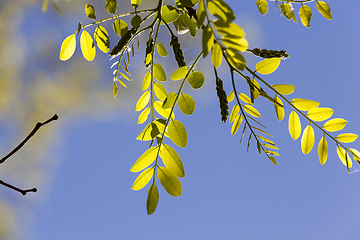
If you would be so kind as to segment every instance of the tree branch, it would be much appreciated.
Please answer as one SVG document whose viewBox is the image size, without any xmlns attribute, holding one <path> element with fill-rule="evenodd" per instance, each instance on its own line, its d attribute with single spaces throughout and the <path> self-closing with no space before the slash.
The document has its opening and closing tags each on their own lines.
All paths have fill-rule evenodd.
<svg viewBox="0 0 360 240">
<path fill-rule="evenodd" d="M 24 195 L 26 195 L 27 192 L 37 192 L 37 189 L 35 188 L 25 190 L 21 189 L 18 188 L 10 184 L 3 182 L 5 181 L 0 180 L 0 184 L 1 184 L 5 186 L 21 193 Z"/>
</svg>

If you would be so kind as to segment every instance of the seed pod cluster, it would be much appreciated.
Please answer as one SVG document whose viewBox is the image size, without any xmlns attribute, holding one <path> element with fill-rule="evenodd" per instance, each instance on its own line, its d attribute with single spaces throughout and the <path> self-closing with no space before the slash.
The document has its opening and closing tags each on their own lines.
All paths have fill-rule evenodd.
<svg viewBox="0 0 360 240">
<path fill-rule="evenodd" d="M 132 34 L 133 34 L 137 31 L 135 30 L 137 29 L 133 28 L 128 31 L 127 32 L 118 42 L 116 46 L 109 52 L 110 56 L 115 56 L 119 54 L 127 44 L 131 38 Z"/>
<path fill-rule="evenodd" d="M 227 95 L 224 89 L 223 88 L 223 81 L 219 78 L 217 78 L 216 81 L 216 89 L 218 98 L 219 98 L 222 121 L 225 122 L 226 122 L 227 118 L 229 114 L 228 109 L 229 108 L 228 106 Z"/>
<path fill-rule="evenodd" d="M 171 38 L 170 45 L 173 49 L 174 55 L 175 55 L 175 59 L 179 67 L 187 66 L 186 65 L 185 59 L 183 53 L 181 49 L 181 45 L 180 44 L 177 36 L 173 35 Z"/>
<path fill-rule="evenodd" d="M 151 38 L 147 41 L 146 45 L 147 43 L 147 46 L 145 52 L 145 62 L 144 60 L 146 67 L 147 69 L 150 65 L 150 63 L 146 64 L 146 59 L 147 55 L 152 53 L 154 42 L 152 38 Z"/>
<path fill-rule="evenodd" d="M 247 50 L 249 51 L 255 55 L 264 58 L 276 58 L 274 57 L 281 58 L 288 58 L 290 57 L 286 52 L 285 50 L 270 50 L 264 49 L 260 50 L 259 48 L 255 48 L 251 50 Z"/>
</svg>

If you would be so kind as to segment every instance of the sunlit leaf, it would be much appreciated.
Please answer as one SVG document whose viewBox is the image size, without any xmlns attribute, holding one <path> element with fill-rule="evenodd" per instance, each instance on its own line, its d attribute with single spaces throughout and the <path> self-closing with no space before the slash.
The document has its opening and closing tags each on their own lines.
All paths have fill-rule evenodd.
<svg viewBox="0 0 360 240">
<path fill-rule="evenodd" d="M 235 104 L 232 109 L 229 119 L 230 124 L 232 121 L 234 121 L 235 117 L 239 114 L 240 109 L 238 104 Z"/>
<path fill-rule="evenodd" d="M 268 2 L 265 0 L 257 0 L 256 3 L 258 10 L 262 15 L 265 15 L 268 11 Z"/>
<path fill-rule="evenodd" d="M 177 153 L 171 146 L 164 144 L 162 144 L 160 150 L 160 158 L 161 156 L 163 162 L 166 167 L 167 168 L 171 171 L 178 177 L 184 177 L 185 175 L 185 171 L 181 159 Z"/>
<path fill-rule="evenodd" d="M 239 114 L 235 116 L 233 126 L 232 124 L 231 133 L 232 135 L 236 134 L 236 133 L 238 130 L 242 122 L 243 118 L 242 114 Z M 236 106 L 238 106 L 237 104 Z"/>
<path fill-rule="evenodd" d="M 151 73 L 149 72 L 148 71 L 145 75 L 144 79 L 143 80 L 142 86 L 142 90 L 144 90 L 148 89 L 151 81 Z"/>
<path fill-rule="evenodd" d="M 346 125 L 348 121 L 347 121 L 344 119 L 338 118 L 334 118 L 336 119 L 332 119 L 326 122 L 323 127 L 326 131 L 333 132 L 342 130 Z"/>
<path fill-rule="evenodd" d="M 179 16 L 179 12 L 178 11 L 174 6 L 170 5 L 164 5 L 163 7 L 162 5 L 161 14 L 162 20 L 166 22 L 168 24 L 172 22 L 176 21 Z M 154 15 L 154 18 L 157 18 L 157 11 Z"/>
<path fill-rule="evenodd" d="M 277 156 L 280 156 L 280 154 L 274 151 L 272 151 L 267 149 L 263 150 L 265 151 L 265 153 Z"/>
<path fill-rule="evenodd" d="M 307 116 L 314 121 L 323 121 L 331 117 L 333 113 L 333 110 L 330 108 L 313 108 L 308 111 Z"/>
<path fill-rule="evenodd" d="M 245 37 L 245 33 L 241 27 L 235 23 L 233 22 L 225 21 L 221 20 L 217 20 L 213 22 L 215 29 L 218 33 L 224 37 L 231 38 L 240 39 L 238 38 L 243 38 Z"/>
<path fill-rule="evenodd" d="M 351 153 L 355 161 L 357 161 L 360 165 L 360 152 L 357 150 L 353 148 L 349 148 L 351 151 Z"/>
<path fill-rule="evenodd" d="M 169 124 L 167 130 L 170 138 L 176 145 L 180 147 L 185 148 L 187 144 L 187 134 L 185 126 L 179 121 L 177 120 L 172 120 Z"/>
<path fill-rule="evenodd" d="M 272 144 L 263 143 L 260 145 L 264 145 L 262 146 L 272 149 L 277 149 L 275 150 L 279 149 L 279 148 Z"/>
<path fill-rule="evenodd" d="M 197 25 L 199 29 L 201 29 L 206 16 L 206 12 L 204 2 L 205 1 L 201 0 L 199 2 L 197 14 L 198 18 Z"/>
<path fill-rule="evenodd" d="M 122 20 L 118 19 L 116 19 L 113 23 L 113 29 L 115 33 L 122 37 L 128 32 L 128 26 L 126 22 Z"/>
<path fill-rule="evenodd" d="M 239 93 L 239 96 L 240 100 L 244 102 L 245 103 L 253 105 L 253 104 L 250 98 L 244 93 Z"/>
<path fill-rule="evenodd" d="M 222 61 L 222 51 L 221 47 L 218 43 L 214 43 L 214 45 L 211 51 L 211 55 L 213 66 L 216 68 L 220 66 Z"/>
<path fill-rule="evenodd" d="M 189 15 L 185 13 L 181 14 L 180 14 L 176 21 L 173 22 L 175 28 L 179 34 L 184 34 L 188 32 L 190 27 L 190 20 L 191 22 Z"/>
<path fill-rule="evenodd" d="M 186 75 L 188 70 L 187 66 L 182 66 L 184 67 L 181 67 L 174 72 L 174 73 L 170 75 L 170 78 L 175 81 L 177 80 L 181 80 L 181 79 L 185 78 Z"/>
<path fill-rule="evenodd" d="M 145 91 L 140 97 L 136 104 L 136 111 L 140 111 L 149 103 L 150 97 L 150 93 L 149 91 Z"/>
<path fill-rule="evenodd" d="M 295 15 L 293 11 L 292 5 L 289 3 L 282 3 L 280 6 L 280 8 L 283 14 L 288 20 L 292 20 L 293 18 L 294 22 L 297 22 Z"/>
<path fill-rule="evenodd" d="M 268 157 L 273 164 L 276 165 L 277 165 L 276 159 L 274 157 L 270 156 L 268 156 Z"/>
<path fill-rule="evenodd" d="M 80 44 L 82 52 L 83 55 L 86 60 L 91 61 L 95 58 L 96 51 L 95 50 L 95 46 L 92 38 L 89 33 L 85 30 L 84 29 L 80 37 Z"/>
<path fill-rule="evenodd" d="M 303 153 L 306 154 L 310 153 L 314 145 L 315 140 L 315 136 L 314 131 L 311 125 L 310 124 L 304 129 L 303 134 L 301 140 L 301 148 Z"/>
<path fill-rule="evenodd" d="M 242 55 L 242 54 L 236 51 L 234 51 L 230 49 L 226 49 L 227 56 L 229 61 L 232 66 L 240 70 L 245 70 L 246 64 L 245 58 Z"/>
<path fill-rule="evenodd" d="M 167 51 L 163 44 L 160 42 L 158 42 L 157 45 L 157 51 L 160 56 L 165 57 L 168 55 Z"/>
<path fill-rule="evenodd" d="M 289 118 L 289 125 L 288 123 L 289 132 L 291 136 L 294 140 L 298 139 L 298 138 L 301 134 L 301 124 L 300 119 L 297 113 L 294 110 L 290 113 Z"/>
<path fill-rule="evenodd" d="M 154 107 L 157 113 L 158 112 L 162 117 L 167 118 L 168 118 L 171 111 L 171 109 L 165 109 L 162 107 L 163 103 L 162 101 L 155 101 L 154 103 Z M 174 119 L 175 117 L 175 115 L 173 111 L 171 114 L 171 119 Z"/>
<path fill-rule="evenodd" d="M 243 106 L 245 111 L 252 116 L 257 117 L 261 117 L 261 114 L 257 111 L 259 110 L 256 110 L 253 106 L 249 105 L 245 105 Z"/>
<path fill-rule="evenodd" d="M 141 171 L 146 168 L 152 163 L 153 163 L 157 155 L 158 151 L 158 147 L 151 147 L 143 153 L 137 160 L 131 168 L 130 171 L 133 172 L 137 172 Z"/>
<path fill-rule="evenodd" d="M 65 38 L 65 39 L 62 43 L 60 51 L 59 59 L 63 61 L 65 61 L 71 58 L 75 51 L 76 47 L 76 40 L 75 33 Z"/>
<path fill-rule="evenodd" d="M 222 38 L 221 39 L 222 43 L 229 49 L 233 49 L 231 50 L 242 52 L 247 50 L 248 46 L 248 42 L 245 38 L 241 38 L 226 37 Z"/>
<path fill-rule="evenodd" d="M 279 106 L 283 104 L 280 98 L 276 95 L 273 100 L 279 104 L 274 103 L 274 104 L 276 115 L 279 121 L 283 120 L 285 116 L 285 112 L 284 107 Z"/>
<path fill-rule="evenodd" d="M 140 124 L 144 123 L 147 119 L 150 112 L 150 107 L 146 108 L 141 112 L 141 113 L 138 118 L 138 124 Z"/>
<path fill-rule="evenodd" d="M 159 195 L 158 190 L 155 184 L 156 183 L 152 183 L 152 185 L 150 186 L 148 191 L 146 204 L 147 208 L 147 214 L 150 215 L 155 212 L 158 202 L 159 198 Z"/>
<path fill-rule="evenodd" d="M 235 96 L 233 89 L 229 94 L 227 98 L 228 103 L 229 103 L 234 100 Z"/>
<path fill-rule="evenodd" d="M 339 142 L 346 143 L 350 143 L 354 141 L 358 138 L 358 135 L 357 134 L 349 133 L 342 133 L 344 134 L 339 134 L 336 138 Z"/>
<path fill-rule="evenodd" d="M 256 71 L 259 73 L 264 75 L 273 73 L 279 66 L 281 61 L 281 58 L 269 58 L 271 59 L 266 59 L 261 61 L 256 64 Z"/>
<path fill-rule="evenodd" d="M 94 33 L 94 38 L 97 45 L 102 52 L 106 53 L 109 51 L 110 47 L 110 42 L 108 34 L 106 29 L 100 25 L 99 24 Z"/>
<path fill-rule="evenodd" d="M 164 101 L 162 107 L 165 109 L 171 108 L 173 106 L 177 96 L 178 95 L 174 92 L 170 92 L 172 93 L 169 93 L 167 97 Z"/>
<path fill-rule="evenodd" d="M 118 90 L 118 88 L 116 83 L 114 80 L 113 92 L 113 96 L 116 97 Z"/>
<path fill-rule="evenodd" d="M 88 17 L 93 20 L 96 20 L 96 15 L 95 10 L 93 6 L 89 4 L 86 4 L 85 8 L 85 12 Z"/>
<path fill-rule="evenodd" d="M 199 1 L 200 0 L 175 0 L 177 6 L 180 7 L 186 7 L 190 8 L 196 5 Z"/>
<path fill-rule="evenodd" d="M 131 5 L 134 6 L 132 7 L 136 9 L 141 3 L 141 0 L 131 0 Z"/>
<path fill-rule="evenodd" d="M 306 5 L 302 5 L 299 11 L 299 15 L 302 23 L 303 25 L 309 28 L 310 26 L 310 22 L 312 15 L 312 11 L 310 7 Z"/>
<path fill-rule="evenodd" d="M 153 167 L 152 167 L 145 169 L 136 179 L 133 184 L 132 189 L 135 190 L 139 190 L 145 187 L 151 179 L 153 175 L 154 170 Z"/>
<path fill-rule="evenodd" d="M 156 80 L 161 81 L 166 81 L 166 76 L 165 72 L 163 68 L 160 64 L 155 64 L 154 66 L 153 73 Z"/>
<path fill-rule="evenodd" d="M 175 174 L 168 169 L 164 167 L 160 166 L 158 166 L 158 177 L 160 182 L 166 191 L 172 196 L 177 197 L 181 195 L 182 193 L 182 186 L 180 181 Z"/>
<path fill-rule="evenodd" d="M 109 14 L 115 14 L 117 10 L 117 1 L 115 0 L 106 0 L 106 9 Z"/>
<path fill-rule="evenodd" d="M 212 31 L 210 27 L 208 26 L 203 29 L 202 41 L 203 57 L 205 58 L 207 56 L 211 49 L 214 43 L 214 36 Z"/>
<path fill-rule="evenodd" d="M 318 10 L 323 16 L 325 18 L 329 20 L 333 19 L 332 18 L 330 6 L 325 2 L 323 1 L 317 1 L 317 4 L 316 5 Z"/>
<path fill-rule="evenodd" d="M 186 114 L 187 115 L 191 115 L 195 110 L 195 102 L 193 98 L 190 95 L 183 93 L 179 96 L 178 103 L 178 105 L 182 113 Z"/>
<path fill-rule="evenodd" d="M 224 21 L 232 21 L 235 19 L 235 15 L 230 7 L 222 0 L 208 0 L 207 3 L 207 7 L 210 13 L 216 17 Z"/>
<path fill-rule="evenodd" d="M 260 95 L 260 93 L 258 89 L 260 89 L 260 84 L 255 80 L 257 79 L 252 79 L 251 82 L 254 86 L 252 90 L 252 94 L 254 99 L 257 99 Z"/>
<path fill-rule="evenodd" d="M 154 85 L 154 90 L 155 94 L 159 100 L 164 101 L 166 98 L 168 94 L 166 90 L 162 84 L 155 82 Z"/>
<path fill-rule="evenodd" d="M 307 99 L 296 98 L 292 99 L 292 104 L 297 108 L 302 111 L 309 111 L 310 109 L 318 107 L 320 103 L 315 101 L 309 100 Z"/>
<path fill-rule="evenodd" d="M 318 152 L 319 160 L 321 164 L 322 165 L 326 163 L 328 155 L 328 146 L 327 141 L 325 137 L 325 133 L 324 135 L 319 142 L 318 148 Z"/>
<path fill-rule="evenodd" d="M 152 122 L 148 124 L 136 138 L 138 140 L 144 141 L 148 141 L 153 139 L 152 135 L 154 135 L 154 131 L 153 126 L 156 126 L 152 123 L 154 122 Z M 159 132 L 158 128 L 156 128 L 155 131 L 157 130 Z"/>
<path fill-rule="evenodd" d="M 351 158 L 347 152 L 342 147 L 338 146 L 337 147 L 337 154 L 342 163 L 348 168 L 352 168 L 352 162 Z"/>
<path fill-rule="evenodd" d="M 48 0 L 44 0 L 42 7 L 42 11 L 44 14 L 47 10 L 48 4 Z"/>
<path fill-rule="evenodd" d="M 265 142 L 272 145 L 274 145 L 276 144 L 272 141 L 260 135 L 256 135 L 256 136 Z"/>
<path fill-rule="evenodd" d="M 194 71 L 189 75 L 187 79 L 190 84 L 194 89 L 198 89 L 202 87 L 204 83 L 205 79 L 204 75 L 199 71 Z"/>
<path fill-rule="evenodd" d="M 288 95 L 294 92 L 295 90 L 295 86 L 291 84 L 276 84 L 271 86 L 274 87 L 280 94 L 284 95 Z"/>
</svg>

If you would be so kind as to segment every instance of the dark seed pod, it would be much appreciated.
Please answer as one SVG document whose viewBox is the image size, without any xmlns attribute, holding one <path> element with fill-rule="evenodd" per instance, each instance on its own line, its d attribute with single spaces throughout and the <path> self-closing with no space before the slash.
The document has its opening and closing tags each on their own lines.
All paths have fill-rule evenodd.
<svg viewBox="0 0 360 240">
<path fill-rule="evenodd" d="M 150 55 L 153 49 L 153 44 L 154 46 L 153 39 L 151 38 L 147 41 L 146 45 L 147 43 L 147 46 L 145 52 L 145 61 L 144 61 L 147 68 L 150 66 L 150 63 L 146 64 L 146 58 L 149 53 Z"/>
<path fill-rule="evenodd" d="M 128 43 L 131 38 L 132 34 L 133 34 L 137 31 L 135 30 L 137 29 L 133 28 L 128 31 L 127 32 L 118 42 L 116 46 L 109 52 L 110 56 L 115 56 L 119 54 L 124 48 Z"/>
<path fill-rule="evenodd" d="M 179 67 L 187 66 L 186 65 L 185 59 L 183 53 L 181 49 L 181 46 L 179 42 L 178 37 L 173 35 L 170 42 L 170 46 L 174 49 L 173 50 L 175 57 L 175 59 Z"/>
<path fill-rule="evenodd" d="M 226 122 L 227 118 L 229 114 L 228 109 L 229 108 L 228 106 L 227 95 L 224 89 L 223 88 L 223 83 L 221 79 L 219 78 L 217 78 L 216 81 L 216 89 L 218 98 L 219 98 L 222 121 L 225 122 Z"/>
<path fill-rule="evenodd" d="M 264 49 L 260 50 L 259 48 L 255 48 L 251 50 L 247 50 L 257 56 L 264 58 L 288 58 L 290 57 L 286 52 L 285 50 L 270 50 Z"/>
</svg>

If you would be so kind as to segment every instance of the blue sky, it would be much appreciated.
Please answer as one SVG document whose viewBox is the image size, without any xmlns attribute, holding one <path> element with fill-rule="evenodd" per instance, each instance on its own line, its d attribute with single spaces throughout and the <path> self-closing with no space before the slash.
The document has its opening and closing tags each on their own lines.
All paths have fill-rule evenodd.
<svg viewBox="0 0 360 240">
<path fill-rule="evenodd" d="M 143 127 L 136 124 L 137 114 L 132 107 L 126 107 L 107 120 L 80 117 L 75 123 L 63 125 L 60 136 L 61 144 L 55 148 L 60 159 L 48 191 L 35 193 L 43 196 L 41 203 L 34 206 L 31 231 L 25 239 L 43 240 L 82 239 L 229 239 L 360 239 L 358 224 L 360 209 L 359 172 L 348 174 L 345 168 L 337 157 L 335 144 L 329 141 L 329 158 L 325 165 L 321 166 L 317 156 L 316 145 L 309 155 L 301 154 L 300 139 L 293 141 L 288 132 L 287 121 L 291 108 L 287 106 L 285 120 L 277 122 L 272 104 L 261 99 L 255 104 L 263 116 L 260 120 L 274 137 L 272 139 L 280 149 L 276 167 L 263 154 L 259 156 L 254 143 L 246 153 L 246 142 L 239 145 L 240 134 L 230 135 L 231 124 L 221 122 L 212 69 L 206 68 L 210 62 L 208 58 L 197 66 L 206 76 L 206 85 L 198 91 L 187 87 L 184 91 L 194 97 L 197 104 L 196 110 L 192 116 L 186 116 L 177 111 L 177 118 L 183 122 L 188 132 L 188 145 L 185 149 L 175 148 L 185 164 L 186 177 L 182 179 L 183 193 L 179 198 L 170 197 L 158 183 L 160 198 L 156 212 L 150 216 L 146 215 L 145 205 L 147 188 L 136 192 L 130 188 L 137 175 L 128 171 L 133 163 L 148 148 L 148 143 L 138 142 L 135 138 Z M 269 3 L 269 13 L 263 17 L 257 12 L 255 1 L 233 1 L 228 1 L 237 16 L 235 22 L 245 29 L 250 48 L 285 49 L 292 58 L 283 61 L 276 72 L 263 78 L 271 84 L 286 83 L 295 84 L 296 90 L 289 98 L 299 97 L 320 101 L 320 106 L 334 109 L 334 117 L 340 117 L 350 121 L 343 132 L 360 133 L 358 103 L 358 68 L 360 49 L 358 44 L 360 35 L 359 22 L 355 17 L 360 4 L 356 1 L 347 1 L 347 7 L 342 1 L 327 1 L 331 7 L 334 20 L 328 21 L 317 12 L 315 2 L 308 5 L 314 10 L 310 29 L 304 28 L 298 20 L 296 24 L 287 20 L 275 11 L 274 2 Z M 59 43 L 74 31 L 78 21 L 87 22 L 85 17 L 72 18 L 61 23 L 61 17 L 54 17 L 62 33 Z M 35 22 L 44 17 L 39 14 L 40 3 L 32 7 L 29 16 L 29 28 L 36 29 Z M 110 65 L 106 56 L 98 51 L 97 55 L 105 66 L 101 72 L 111 80 Z M 220 71 L 226 91 L 230 93 L 230 83 L 228 74 L 225 68 Z M 258 59 L 246 53 L 249 68 L 253 69 Z M 194 61 L 190 44 L 184 53 L 188 61 Z M 315 130 L 317 144 L 322 134 Z M 133 89 L 135 97 L 141 95 L 141 91 Z M 143 53 L 139 51 L 138 58 L 143 62 Z M 50 8 L 47 17 L 56 14 Z M 240 84 L 244 88 L 240 92 L 248 93 L 248 88 Z M 351 146 L 360 150 L 356 141 Z M 307 125 L 305 120 L 301 119 L 303 128 Z M 120 88 L 118 94 L 129 90 Z M 300 5 L 294 5 L 296 12 Z M 86 63 L 90 67 L 95 63 Z M 137 79 L 136 73 L 133 82 Z"/>
</svg>

